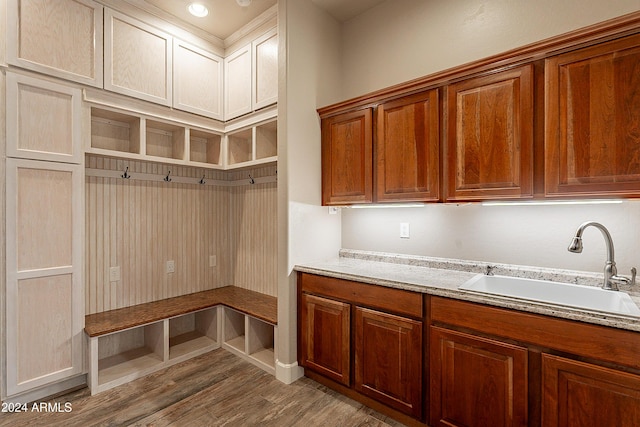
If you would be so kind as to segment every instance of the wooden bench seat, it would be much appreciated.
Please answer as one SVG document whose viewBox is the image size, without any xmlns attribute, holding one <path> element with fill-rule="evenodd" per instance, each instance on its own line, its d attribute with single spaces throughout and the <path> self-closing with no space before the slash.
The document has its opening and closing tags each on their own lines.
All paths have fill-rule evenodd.
<svg viewBox="0 0 640 427">
<path fill-rule="evenodd" d="M 210 290 L 161 300 L 89 315 L 85 316 L 85 331 L 89 337 L 94 337 L 104 335 L 142 325 L 219 305 L 223 305 L 271 324 L 277 326 L 277 298 L 234 286 L 228 286 Z"/>
</svg>

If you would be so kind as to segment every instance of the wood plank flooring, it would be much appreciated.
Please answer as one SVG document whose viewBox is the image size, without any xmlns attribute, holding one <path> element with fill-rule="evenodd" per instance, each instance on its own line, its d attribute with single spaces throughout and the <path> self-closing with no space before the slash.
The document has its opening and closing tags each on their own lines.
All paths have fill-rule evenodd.
<svg viewBox="0 0 640 427">
<path fill-rule="evenodd" d="M 166 426 L 305 426 L 402 426 L 397 422 L 331 390 L 305 377 L 289 386 L 277 381 L 274 377 L 223 349 L 219 349 L 92 397 L 87 388 L 52 399 L 48 403 L 59 403 L 63 411 L 67 402 L 71 404 L 71 412 L 50 412 L 0 413 L 0 426 L 20 427 L 25 426 L 149 426 L 157 427 Z"/>
</svg>

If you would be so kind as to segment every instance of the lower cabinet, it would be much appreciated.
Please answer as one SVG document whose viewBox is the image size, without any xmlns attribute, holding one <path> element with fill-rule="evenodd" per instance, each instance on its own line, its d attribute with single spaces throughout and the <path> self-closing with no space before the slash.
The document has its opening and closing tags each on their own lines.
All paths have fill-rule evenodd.
<svg viewBox="0 0 640 427">
<path fill-rule="evenodd" d="M 542 358 L 543 386 L 542 415 L 542 425 L 546 427 L 563 427 L 636 426 L 640 426 L 640 376 L 560 357 L 544 354 Z"/>
<path fill-rule="evenodd" d="M 432 426 L 490 426 L 494 427 L 507 426 L 527 426 L 527 348 L 517 346 L 437 327 L 431 327 L 430 344 L 430 364 L 431 368 L 430 387 L 430 422 Z"/>
<path fill-rule="evenodd" d="M 299 362 L 307 372 L 312 371 L 340 386 L 343 392 L 347 386 L 349 395 L 357 399 L 371 399 L 391 409 L 392 415 L 408 416 L 405 421 L 412 419 L 422 420 L 423 411 L 422 397 L 423 393 L 423 298 L 423 294 L 301 273 L 298 277 L 299 307 Z"/>
<path fill-rule="evenodd" d="M 417 418 L 421 417 L 422 381 L 422 322 L 361 307 L 355 307 L 355 337 L 354 386 L 357 391 L 402 412 Z"/>
</svg>

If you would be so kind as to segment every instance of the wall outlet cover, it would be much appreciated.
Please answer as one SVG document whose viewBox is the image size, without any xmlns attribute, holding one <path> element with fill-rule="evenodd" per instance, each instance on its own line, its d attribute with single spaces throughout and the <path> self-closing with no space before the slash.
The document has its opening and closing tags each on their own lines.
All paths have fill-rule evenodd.
<svg viewBox="0 0 640 427">
<path fill-rule="evenodd" d="M 212 267 L 216 267 L 217 263 L 217 259 L 216 255 L 211 255 L 209 258 L 209 266 Z"/>
<path fill-rule="evenodd" d="M 169 273 L 174 273 L 175 271 L 175 261 L 171 260 L 166 262 L 166 272 Z"/>
<path fill-rule="evenodd" d="M 410 237 L 410 227 L 409 223 L 400 223 L 400 238 L 404 238 L 409 239 Z"/>
<path fill-rule="evenodd" d="M 116 282 L 121 280 L 121 269 L 118 265 L 114 267 L 110 267 L 109 272 L 109 278 L 110 282 Z"/>
</svg>

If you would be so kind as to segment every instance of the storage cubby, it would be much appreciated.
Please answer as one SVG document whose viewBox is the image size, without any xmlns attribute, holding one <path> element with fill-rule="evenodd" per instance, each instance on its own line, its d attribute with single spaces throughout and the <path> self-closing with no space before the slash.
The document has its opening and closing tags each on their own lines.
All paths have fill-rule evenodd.
<svg viewBox="0 0 640 427">
<path fill-rule="evenodd" d="M 256 160 L 277 156 L 277 121 L 265 123 L 257 126 L 255 139 L 256 147 Z"/>
<path fill-rule="evenodd" d="M 192 357 L 196 353 L 201 353 L 212 349 L 218 347 L 218 331 L 217 308 L 212 308 L 169 319 L 169 359 L 172 360 L 186 356 Z"/>
<path fill-rule="evenodd" d="M 140 154 L 141 140 L 140 118 L 138 117 L 93 107 L 91 110 L 91 148 L 105 150 L 127 153 Z"/>
<path fill-rule="evenodd" d="M 132 375 L 137 375 L 164 362 L 164 334 L 163 321 L 100 337 L 98 343 L 98 383 L 101 385 L 120 380 L 125 380 Z"/>
<path fill-rule="evenodd" d="M 249 316 L 249 322 L 247 334 L 247 352 L 248 356 L 269 369 L 275 369 L 274 338 L 274 326 Z"/>
<path fill-rule="evenodd" d="M 183 127 L 167 123 L 150 120 L 146 120 L 146 154 L 150 156 L 168 158 L 168 159 L 185 160 L 185 139 L 186 129 Z"/>
<path fill-rule="evenodd" d="M 228 166 L 253 160 L 253 129 L 251 128 L 227 135 L 228 153 Z"/>
<path fill-rule="evenodd" d="M 236 350 L 241 353 L 245 353 L 245 315 L 232 309 L 225 307 L 224 312 L 223 339 L 223 344 Z"/>
<path fill-rule="evenodd" d="M 190 129 L 190 146 L 189 161 L 194 162 L 212 165 L 221 165 L 222 139 L 221 135 Z"/>
</svg>

